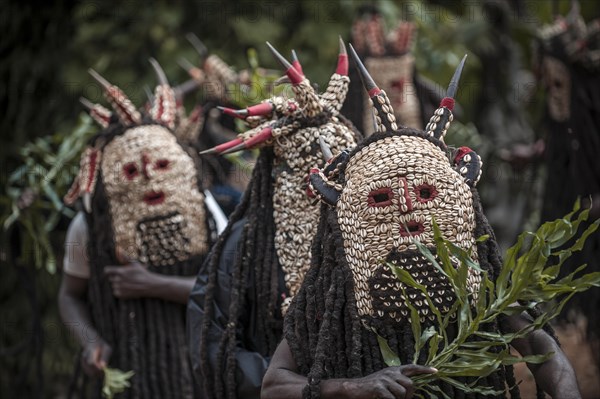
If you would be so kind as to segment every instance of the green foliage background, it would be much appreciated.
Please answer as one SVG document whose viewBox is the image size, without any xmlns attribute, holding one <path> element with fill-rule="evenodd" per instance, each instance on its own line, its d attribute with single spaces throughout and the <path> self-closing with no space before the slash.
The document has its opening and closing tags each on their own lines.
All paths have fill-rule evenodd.
<svg viewBox="0 0 600 399">
<path fill-rule="evenodd" d="M 480 61 L 485 58 L 503 60 L 502 43 L 513 44 L 514 64 L 501 66 L 492 86 L 492 97 L 504 117 L 510 117 L 515 107 L 525 113 L 526 124 L 538 120 L 541 107 L 540 93 L 519 99 L 511 71 L 530 68 L 531 44 L 536 28 L 552 20 L 552 1 L 513 1 L 511 8 L 502 1 L 493 1 L 487 9 L 479 1 L 387 1 L 319 0 L 250 1 L 218 0 L 149 2 L 138 0 L 83 1 L 61 0 L 38 4 L 9 0 L 2 3 L 0 18 L 0 97 L 1 171 L 0 175 L 2 224 L 11 225 L 1 235 L 0 305 L 0 397 L 64 397 L 76 356 L 76 345 L 61 326 L 55 303 L 60 277 L 61 246 L 70 215 L 56 200 L 64 195 L 78 162 L 77 154 L 79 143 L 95 131 L 89 119 L 82 116 L 78 98 L 82 95 L 94 101 L 101 101 L 99 89 L 86 72 L 91 66 L 119 86 L 139 105 L 145 98 L 144 85 L 153 87 L 155 79 L 147 60 L 151 55 L 159 60 L 172 83 L 181 83 L 189 78 L 176 62 L 182 56 L 197 64 L 198 56 L 185 39 L 185 33 L 193 32 L 204 41 L 210 52 L 216 53 L 239 70 L 247 67 L 246 49 L 256 48 L 262 66 L 277 69 L 263 42 L 268 39 L 285 55 L 294 47 L 298 51 L 306 74 L 314 82 L 324 86 L 336 61 L 338 34 L 348 41 L 351 23 L 358 8 L 364 3 L 379 5 L 390 25 L 400 16 L 414 18 L 419 28 L 415 52 L 419 72 L 445 86 L 461 56 L 467 52 L 470 56 L 458 100 L 463 108 L 462 124 L 455 124 L 452 132 L 461 144 L 472 145 L 481 155 L 492 151 L 495 138 L 481 110 L 480 96 L 489 73 Z M 27 187 L 33 190 L 33 204 L 11 220 L 17 202 Z M 587 20 L 600 15 L 596 1 L 582 1 L 582 14 Z M 567 1 L 556 2 L 557 10 L 564 14 L 569 6 Z"/>
</svg>

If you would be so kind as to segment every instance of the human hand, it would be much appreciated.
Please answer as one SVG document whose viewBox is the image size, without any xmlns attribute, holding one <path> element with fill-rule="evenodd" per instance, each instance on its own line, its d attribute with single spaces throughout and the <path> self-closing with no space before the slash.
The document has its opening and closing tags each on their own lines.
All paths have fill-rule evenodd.
<svg viewBox="0 0 600 399">
<path fill-rule="evenodd" d="M 411 364 L 409 365 L 389 367 L 361 378 L 345 380 L 343 384 L 346 397 L 350 399 L 411 399 L 414 392 L 413 382 L 409 377 L 422 374 L 432 374 L 438 371 L 434 368 L 418 365 Z"/>
<path fill-rule="evenodd" d="M 81 357 L 81 362 L 84 372 L 89 376 L 94 377 L 98 377 L 103 374 L 103 370 L 107 365 L 113 349 L 105 342 L 101 338 L 85 345 Z"/>
<path fill-rule="evenodd" d="M 136 261 L 124 265 L 116 266 L 106 266 L 103 271 L 108 278 L 112 286 L 113 295 L 118 298 L 123 299 L 131 299 L 145 297 L 149 297 L 156 283 L 156 275 L 148 270 L 145 266 Z"/>
</svg>

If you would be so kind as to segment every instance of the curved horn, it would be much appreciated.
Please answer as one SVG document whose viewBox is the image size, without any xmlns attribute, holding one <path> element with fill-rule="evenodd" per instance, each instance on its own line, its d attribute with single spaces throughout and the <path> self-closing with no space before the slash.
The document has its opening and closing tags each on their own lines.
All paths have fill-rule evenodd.
<svg viewBox="0 0 600 399">
<path fill-rule="evenodd" d="M 296 51 L 293 48 L 291 52 L 292 54 L 292 65 L 303 77 L 304 75 L 303 70 L 298 58 Z"/>
<path fill-rule="evenodd" d="M 150 111 L 150 116 L 156 121 L 163 123 L 170 128 L 173 129 L 175 124 L 176 112 L 176 108 L 177 106 L 174 92 L 169 84 L 163 69 L 158 62 L 154 58 L 150 58 L 149 60 L 156 73 L 159 84 L 155 89 L 155 93 L 153 105 Z"/>
<path fill-rule="evenodd" d="M 341 191 L 339 191 L 333 186 L 327 183 L 329 182 L 318 168 L 314 168 L 310 170 L 309 179 L 309 183 L 311 191 L 316 194 L 318 198 L 327 204 L 331 206 L 335 206 L 341 195 Z"/>
<path fill-rule="evenodd" d="M 377 121 L 376 131 L 397 130 L 398 128 L 392 106 L 386 93 L 377 86 L 358 56 L 351 44 L 350 46 L 351 54 L 357 66 L 361 80 L 369 95 L 375 112 L 375 118 Z"/>
<path fill-rule="evenodd" d="M 99 104 L 95 104 L 81 96 L 79 100 L 84 107 L 87 108 L 89 114 L 101 127 L 106 128 L 110 124 L 110 120 L 112 115 L 111 111 Z"/>
<path fill-rule="evenodd" d="M 322 136 L 319 136 L 319 143 L 321 150 L 323 156 L 325 161 L 328 162 L 333 158 L 333 155 L 329 146 L 325 141 Z"/>
<path fill-rule="evenodd" d="M 191 44 L 198 53 L 202 62 L 207 56 L 208 54 L 208 50 L 206 46 L 204 44 L 195 34 L 190 32 L 191 33 L 186 34 L 186 38 Z"/>
<path fill-rule="evenodd" d="M 152 57 L 148 59 L 156 73 L 159 84 L 164 85 L 169 85 L 166 75 L 164 71 L 158 62 L 155 58 Z"/>
<path fill-rule="evenodd" d="M 141 115 L 137 110 L 133 104 L 120 88 L 110 83 L 94 70 L 90 68 L 88 71 L 93 78 L 103 87 L 105 96 L 121 122 L 125 125 L 137 124 L 141 123 Z"/>
<path fill-rule="evenodd" d="M 201 84 L 205 81 L 205 73 L 199 68 L 193 65 L 190 61 L 183 57 L 181 57 L 177 62 L 179 66 L 186 70 L 186 71 L 191 78 Z"/>
<path fill-rule="evenodd" d="M 434 113 L 429 122 L 425 128 L 427 134 L 443 141 L 445 135 L 453 119 L 452 111 L 455 104 L 454 97 L 456 94 L 460 77 L 466 61 L 467 55 L 465 55 L 459 64 L 451 80 L 447 90 L 446 96 L 442 99 L 438 108 Z"/>
</svg>

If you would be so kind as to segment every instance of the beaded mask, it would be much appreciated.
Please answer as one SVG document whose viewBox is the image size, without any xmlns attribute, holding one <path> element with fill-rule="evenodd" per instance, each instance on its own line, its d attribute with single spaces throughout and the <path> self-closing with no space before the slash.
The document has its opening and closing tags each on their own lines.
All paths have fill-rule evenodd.
<svg viewBox="0 0 600 399">
<path fill-rule="evenodd" d="M 227 99 L 227 90 L 229 85 L 240 82 L 240 76 L 225 62 L 221 58 L 214 54 L 208 54 L 208 50 L 196 35 L 190 33 L 186 36 L 201 58 L 201 69 L 195 66 L 185 58 L 180 59 L 180 64 L 188 73 L 195 82 L 204 89 L 207 98 L 222 101 Z"/>
<path fill-rule="evenodd" d="M 387 91 L 391 104 L 395 111 L 396 118 L 404 125 L 422 129 L 422 119 L 420 105 L 415 84 L 415 60 L 410 50 L 415 38 L 415 23 L 402 21 L 386 36 L 384 32 L 383 19 L 378 12 L 364 14 L 354 22 L 352 29 L 353 44 L 358 52 L 367 57 L 365 63 L 374 79 Z M 373 133 L 370 108 L 367 104 L 368 99 L 365 95 L 363 122 L 366 136 Z"/>
<path fill-rule="evenodd" d="M 481 172 L 481 159 L 471 150 L 463 146 L 452 153 L 443 142 L 443 136 L 452 118 L 452 98 L 462 67 L 462 63 L 449 88 L 449 93 L 433 116 L 425 132 L 405 128 L 397 129 L 387 97 L 376 85 L 352 49 L 365 83 L 376 109 L 378 134 L 350 156 L 344 152 L 330 162 L 324 170 L 312 169 L 310 179 L 311 187 L 324 202 L 336 208 L 337 221 L 342 234 L 345 257 L 353 275 L 358 313 L 368 325 L 375 319 L 400 322 L 408 318 L 407 300 L 418 309 L 422 320 L 434 320 L 423 295 L 417 290 L 406 289 L 407 299 L 402 292 L 403 285 L 382 261 L 394 263 L 410 272 L 417 282 L 426 286 L 435 304 L 444 312 L 448 312 L 455 300 L 447 280 L 417 250 L 414 239 L 426 245 L 435 253 L 432 224 L 435 219 L 444 237 L 472 254 L 477 260 L 477 252 L 474 234 L 475 214 L 471 189 L 476 183 Z M 477 272 L 470 270 L 469 285 L 472 292 L 477 293 L 480 278 Z"/>
<path fill-rule="evenodd" d="M 64 202 L 71 203 L 81 196 L 87 212 L 91 212 L 91 199 L 100 177 L 103 182 L 111 216 L 116 252 L 149 265 L 171 265 L 195 255 L 206 253 L 208 249 L 208 227 L 203 194 L 198 187 L 198 174 L 194 160 L 179 143 L 173 132 L 175 125 L 175 96 L 158 64 L 152 59 L 153 65 L 159 74 L 160 84 L 156 89 L 153 105 L 149 112 L 152 122 L 142 123 L 141 115 L 121 90 L 104 79 L 94 71 L 89 71 L 105 89 L 105 95 L 115 112 L 123 132 L 107 140 L 101 134 L 93 146 L 87 148 L 82 155 L 80 173 Z M 99 105 L 89 104 L 90 114 L 105 127 L 109 127 L 111 112 Z"/>
<path fill-rule="evenodd" d="M 324 94 L 317 93 L 303 74 L 296 56 L 292 65 L 269 44 L 270 49 L 286 70 L 287 79 L 291 82 L 294 98 L 275 97 L 257 105 L 241 110 L 221 108 L 225 113 L 246 120 L 252 129 L 239 135 L 237 139 L 217 146 L 207 152 L 226 154 L 243 149 L 271 146 L 275 155 L 273 168 L 274 190 L 273 199 L 275 230 L 275 247 L 279 261 L 285 276 L 286 287 L 289 293 L 282 306 L 284 312 L 300 287 L 303 277 L 310 265 L 310 245 L 317 228 L 319 216 L 318 208 L 311 205 L 315 200 L 306 195 L 306 179 L 310 168 L 324 164 L 320 140 L 329 145 L 334 152 L 354 146 L 356 134 L 339 113 L 347 92 L 349 80 L 347 76 L 348 60 L 344 44 L 340 39 L 340 52 L 336 71 L 332 76 Z"/>
</svg>

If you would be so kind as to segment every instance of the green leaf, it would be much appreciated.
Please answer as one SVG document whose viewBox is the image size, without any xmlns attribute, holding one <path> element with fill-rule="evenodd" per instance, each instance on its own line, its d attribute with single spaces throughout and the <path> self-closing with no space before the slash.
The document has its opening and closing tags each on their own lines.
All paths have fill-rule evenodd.
<svg viewBox="0 0 600 399">
<path fill-rule="evenodd" d="M 397 354 L 390 348 L 386 339 L 377 334 L 377 339 L 382 356 L 385 363 L 388 367 L 397 366 L 401 366 L 401 361 Z"/>
<path fill-rule="evenodd" d="M 411 328 L 415 341 L 415 361 L 421 357 L 420 352 L 427 349 L 426 365 L 438 368 L 437 374 L 415 376 L 416 397 L 445 397 L 432 381 L 441 380 L 466 393 L 474 393 L 482 395 L 499 395 L 503 394 L 490 387 L 479 385 L 480 379 L 493 373 L 502 365 L 510 365 L 520 362 L 539 364 L 548 360 L 554 353 L 539 354 L 517 358 L 510 353 L 509 346 L 514 339 L 524 338 L 533 331 L 541 328 L 560 313 L 565 305 L 575 293 L 600 285 L 600 272 L 578 275 L 585 269 L 585 265 L 556 281 L 563 263 L 574 252 L 582 249 L 585 241 L 598 227 L 600 220 L 588 226 L 571 247 L 553 252 L 557 248 L 576 237 L 580 224 L 588 218 L 588 210 L 580 211 L 578 202 L 572 212 L 561 219 L 543 224 L 536 232 L 525 232 L 519 235 L 517 243 L 508 250 L 501 270 L 496 280 L 492 281 L 464 249 L 445 239 L 433 220 L 433 229 L 436 255 L 422 243 L 413 241 L 417 248 L 430 263 L 447 279 L 457 299 L 447 314 L 436 315 L 439 324 L 421 331 L 419 314 L 409 302 Z M 519 331 L 508 333 L 479 331 L 481 324 L 493 322 L 501 315 L 514 316 L 545 303 L 547 310 Z M 393 273 L 402 283 L 402 290 L 405 298 L 405 286 L 419 290 L 428 300 L 429 307 L 436 309 L 431 302 L 425 286 L 416 282 L 410 273 L 399 266 L 388 264 Z M 476 292 L 470 292 L 467 286 L 467 278 L 475 269 L 481 276 L 481 282 Z M 385 362 L 395 364 L 386 341 L 378 337 Z M 452 319 L 458 331 L 451 341 L 447 329 Z M 456 379 L 465 377 L 477 378 L 473 382 L 466 384 Z M 551 255 L 558 256 L 558 264 L 548 265 Z"/>
<path fill-rule="evenodd" d="M 126 388 L 130 387 L 130 383 L 129 380 L 136 374 L 132 371 L 124 372 L 118 369 L 116 369 L 105 367 L 103 371 L 104 371 L 104 379 L 102 391 L 103 395 L 108 399 L 112 399 L 114 396 L 116 394 L 124 392 Z"/>
</svg>

